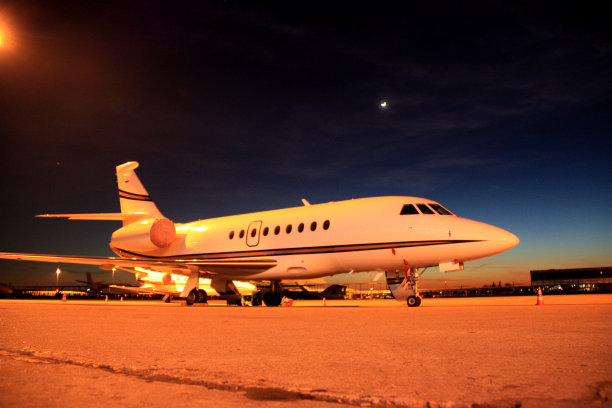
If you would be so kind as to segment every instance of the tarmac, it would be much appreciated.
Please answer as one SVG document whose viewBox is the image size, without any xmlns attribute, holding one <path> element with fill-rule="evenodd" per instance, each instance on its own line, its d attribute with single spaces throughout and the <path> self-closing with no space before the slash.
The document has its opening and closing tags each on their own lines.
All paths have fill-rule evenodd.
<svg viewBox="0 0 612 408">
<path fill-rule="evenodd" d="M 215 301 L 208 306 L 186 307 L 181 303 L 60 300 L 0 300 L 0 407 L 88 407 L 124 406 L 178 407 L 193 406 L 254 407 L 333 407 L 354 406 L 391 407 L 612 407 L 612 295 L 582 295 L 544 296 L 544 306 L 535 306 L 536 297 L 424 299 L 421 307 L 413 308 L 392 300 L 332 301 L 296 301 L 292 307 L 227 307 Z"/>
</svg>

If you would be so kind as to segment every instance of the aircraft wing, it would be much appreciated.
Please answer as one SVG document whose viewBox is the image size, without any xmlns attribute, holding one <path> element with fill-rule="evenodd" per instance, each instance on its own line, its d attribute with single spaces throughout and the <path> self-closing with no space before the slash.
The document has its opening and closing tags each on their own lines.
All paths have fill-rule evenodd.
<svg viewBox="0 0 612 408">
<path fill-rule="evenodd" d="M 75 256 L 69 255 L 31 254 L 17 253 L 8 253 L 0 252 L 0 259 L 5 259 L 57 263 L 69 263 L 91 265 L 97 265 L 102 269 L 109 270 L 116 268 L 134 268 L 138 267 L 163 272 L 167 272 L 187 276 L 191 274 L 191 267 L 196 266 L 201 270 L 216 274 L 233 275 L 256 274 L 276 266 L 277 261 L 273 259 L 217 259 L 213 260 L 193 259 L 151 260 L 147 259 L 112 257 Z"/>
</svg>

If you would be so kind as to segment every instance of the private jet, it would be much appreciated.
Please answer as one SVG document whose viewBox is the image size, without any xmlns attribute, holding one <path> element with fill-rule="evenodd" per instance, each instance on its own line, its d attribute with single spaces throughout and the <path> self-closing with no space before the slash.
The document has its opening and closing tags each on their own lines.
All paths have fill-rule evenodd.
<svg viewBox="0 0 612 408">
<path fill-rule="evenodd" d="M 14 253 L 0 253 L 0 258 L 17 260 L 95 265 L 105 270 L 120 269 L 136 274 L 146 271 L 184 276 L 186 280 L 180 294 L 188 305 L 205 301 L 203 290 L 199 290 L 200 278 L 210 279 L 210 286 L 239 294 L 234 281 L 270 281 L 269 289 L 263 293 L 263 302 L 268 306 L 279 306 L 282 298 L 281 281 L 317 278 L 331 275 L 367 271 L 384 272 L 392 295 L 412 308 L 421 304 L 418 288 L 420 277 L 419 268 L 437 267 L 443 272 L 464 270 L 464 262 L 479 259 L 503 252 L 517 245 L 520 241 L 514 234 L 494 226 L 457 216 L 437 202 L 419 197 L 392 196 L 363 198 L 312 205 L 304 198 L 300 207 L 281 209 L 206 219 L 185 223 L 175 223 L 161 213 L 135 173 L 139 162 L 127 162 L 116 167 L 121 212 L 93 214 L 44 214 L 37 217 L 60 217 L 76 220 L 109 220 L 122 221 L 122 227 L 113 232 L 109 247 L 119 256 L 108 257 Z"/>
</svg>

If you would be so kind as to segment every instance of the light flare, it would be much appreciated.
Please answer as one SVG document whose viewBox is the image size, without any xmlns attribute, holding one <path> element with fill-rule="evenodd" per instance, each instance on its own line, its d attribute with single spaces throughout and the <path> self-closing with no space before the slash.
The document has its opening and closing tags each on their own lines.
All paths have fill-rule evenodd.
<svg viewBox="0 0 612 408">
<path fill-rule="evenodd" d="M 14 36 L 13 31 L 10 24 L 5 15 L 0 14 L 0 52 L 5 52 L 14 48 Z"/>
</svg>

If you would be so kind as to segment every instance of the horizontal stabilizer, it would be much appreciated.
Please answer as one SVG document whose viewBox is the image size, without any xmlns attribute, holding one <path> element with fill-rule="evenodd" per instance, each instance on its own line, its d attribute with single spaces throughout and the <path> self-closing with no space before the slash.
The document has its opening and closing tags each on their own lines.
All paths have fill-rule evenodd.
<svg viewBox="0 0 612 408">
<path fill-rule="evenodd" d="M 148 214 L 144 212 L 134 212 L 132 213 L 99 213 L 77 214 L 44 214 L 36 215 L 36 217 L 49 218 L 67 218 L 73 220 L 115 220 L 122 221 L 129 217 L 140 216 Z"/>
</svg>

